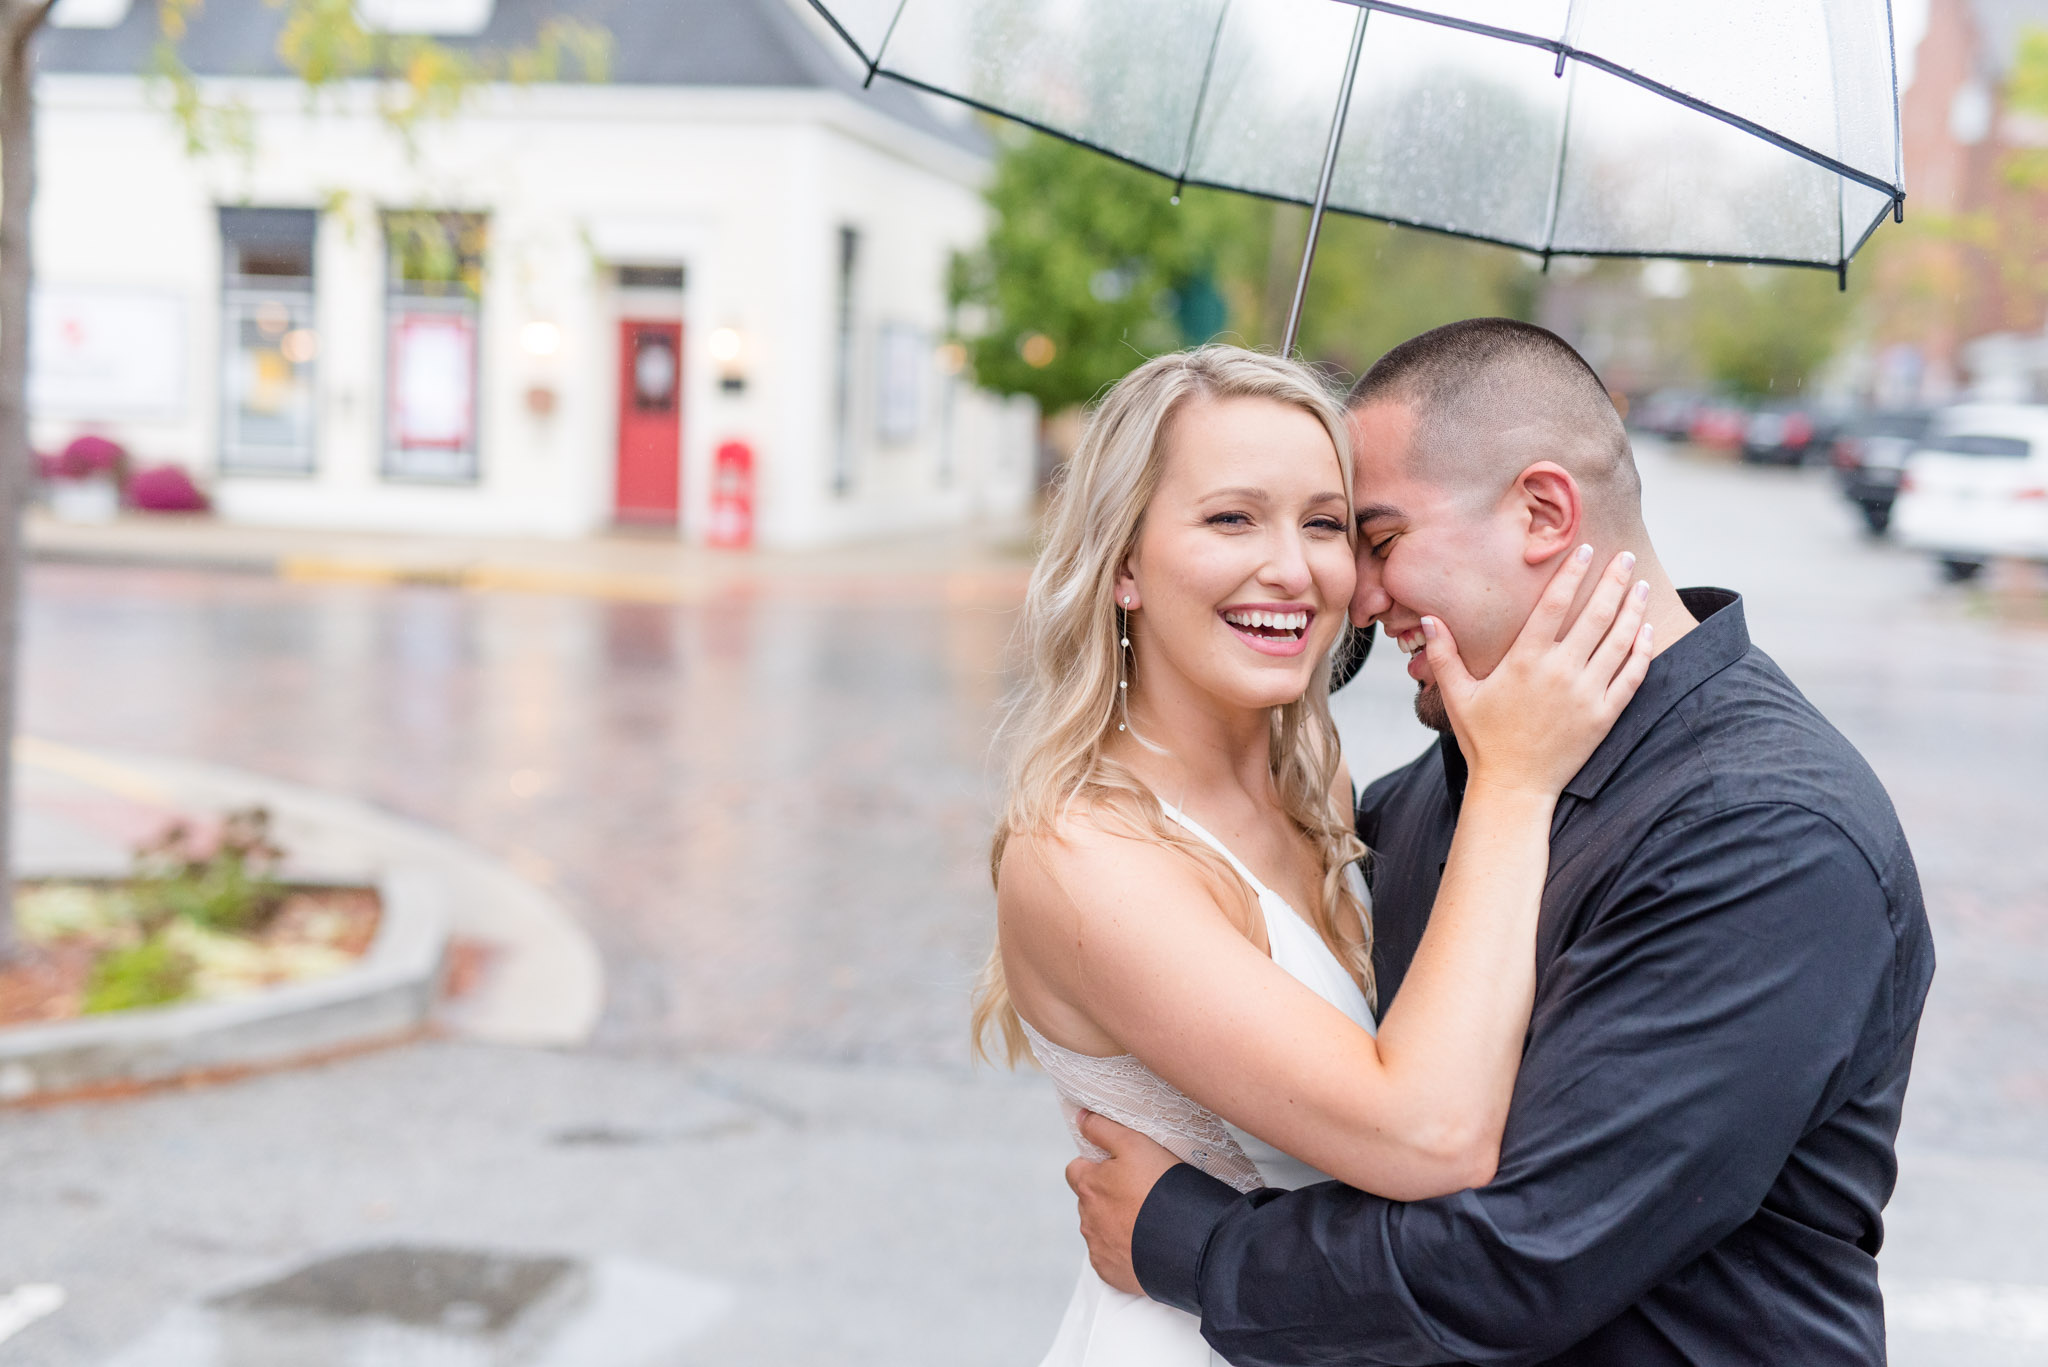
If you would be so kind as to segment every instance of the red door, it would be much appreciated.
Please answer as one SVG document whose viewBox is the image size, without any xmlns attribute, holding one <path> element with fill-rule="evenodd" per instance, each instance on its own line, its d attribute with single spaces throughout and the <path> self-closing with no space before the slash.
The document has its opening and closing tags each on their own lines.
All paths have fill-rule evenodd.
<svg viewBox="0 0 2048 1367">
<path fill-rule="evenodd" d="M 615 517 L 621 522 L 675 525 L 678 516 L 680 485 L 680 358 L 682 327 L 678 321 L 620 321 L 620 389 Z"/>
</svg>

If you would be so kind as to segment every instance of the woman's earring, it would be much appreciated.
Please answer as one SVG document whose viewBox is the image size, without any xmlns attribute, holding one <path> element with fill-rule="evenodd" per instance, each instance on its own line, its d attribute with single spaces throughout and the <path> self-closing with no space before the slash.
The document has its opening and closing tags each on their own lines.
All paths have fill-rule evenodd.
<svg viewBox="0 0 2048 1367">
<path fill-rule="evenodd" d="M 1130 598 L 1126 595 L 1123 599 L 1125 609 L 1119 612 L 1117 626 L 1120 638 L 1118 696 L 1124 720 L 1119 722 L 1118 732 L 1127 731 L 1128 721 L 1128 679 L 1122 677 L 1126 671 L 1127 663 L 1135 663 L 1127 659 L 1131 652 L 1131 644 L 1128 634 L 1127 614 Z"/>
</svg>

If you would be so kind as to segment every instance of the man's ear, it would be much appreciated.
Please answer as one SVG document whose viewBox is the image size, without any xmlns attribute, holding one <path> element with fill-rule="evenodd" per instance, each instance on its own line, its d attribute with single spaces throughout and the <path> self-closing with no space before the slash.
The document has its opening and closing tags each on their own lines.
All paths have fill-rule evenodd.
<svg viewBox="0 0 2048 1367">
<path fill-rule="evenodd" d="M 1574 477 L 1559 464 L 1541 460 L 1522 470 L 1510 492 L 1525 526 L 1524 561 L 1531 566 L 1546 563 L 1583 540 L 1584 509 L 1581 492 Z"/>
</svg>

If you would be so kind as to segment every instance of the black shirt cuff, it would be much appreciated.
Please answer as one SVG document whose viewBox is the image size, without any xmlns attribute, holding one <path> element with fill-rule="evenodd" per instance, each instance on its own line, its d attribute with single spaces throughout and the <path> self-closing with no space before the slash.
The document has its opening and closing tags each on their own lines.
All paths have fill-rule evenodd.
<svg viewBox="0 0 2048 1367">
<path fill-rule="evenodd" d="M 1149 1298 L 1199 1316 L 1200 1271 L 1210 1234 L 1224 1213 L 1242 1199 L 1236 1189 L 1184 1162 L 1167 1170 L 1148 1193 L 1135 1223 L 1132 1240 L 1133 1271 Z"/>
</svg>

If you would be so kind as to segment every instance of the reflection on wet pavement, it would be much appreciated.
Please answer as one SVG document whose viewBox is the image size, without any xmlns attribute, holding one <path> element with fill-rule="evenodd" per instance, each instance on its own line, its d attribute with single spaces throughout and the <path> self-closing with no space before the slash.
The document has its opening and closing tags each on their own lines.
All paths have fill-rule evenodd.
<svg viewBox="0 0 2048 1367">
<path fill-rule="evenodd" d="M 793 1051 L 817 1056 L 957 1060 L 964 1056 L 961 998 L 988 937 L 989 729 L 1003 684 L 997 670 L 1023 578 L 906 581 L 821 593 L 796 585 L 684 606 L 444 590 L 301 584 L 185 571 L 41 566 L 31 573 L 24 730 L 53 738 L 204 759 L 361 796 L 463 835 L 553 888 L 581 911 L 607 959 L 608 1011 L 599 1040 L 614 1045 Z"/>
</svg>

